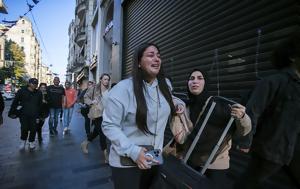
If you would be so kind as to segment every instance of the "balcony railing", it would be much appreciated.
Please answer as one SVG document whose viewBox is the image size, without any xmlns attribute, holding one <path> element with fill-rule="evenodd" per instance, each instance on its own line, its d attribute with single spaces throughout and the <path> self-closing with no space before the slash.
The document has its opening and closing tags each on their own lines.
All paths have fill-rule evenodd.
<svg viewBox="0 0 300 189">
<path fill-rule="evenodd" d="M 77 14 L 79 19 L 81 20 L 85 18 L 84 17 L 87 7 L 86 4 L 86 1 L 84 0 L 78 0 L 78 2 L 76 6 L 76 14 Z"/>
<path fill-rule="evenodd" d="M 84 44 L 86 37 L 85 32 L 85 28 L 83 27 L 76 27 L 75 30 L 75 41 L 78 45 L 78 46 L 82 47 L 83 43 Z"/>
</svg>

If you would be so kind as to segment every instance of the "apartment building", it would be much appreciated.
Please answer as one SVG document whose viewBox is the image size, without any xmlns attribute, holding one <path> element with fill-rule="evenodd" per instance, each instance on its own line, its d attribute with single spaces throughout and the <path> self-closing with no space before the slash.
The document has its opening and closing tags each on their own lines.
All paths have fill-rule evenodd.
<svg viewBox="0 0 300 189">
<path fill-rule="evenodd" d="M 5 33 L 7 40 L 11 40 L 18 44 L 24 52 L 25 54 L 25 68 L 27 73 L 27 77 L 35 77 L 39 79 L 41 78 L 39 74 L 39 70 L 42 62 L 42 58 L 41 49 L 40 45 L 33 30 L 31 21 L 25 17 L 23 17 L 17 21 L 16 25 L 11 28 Z"/>
</svg>

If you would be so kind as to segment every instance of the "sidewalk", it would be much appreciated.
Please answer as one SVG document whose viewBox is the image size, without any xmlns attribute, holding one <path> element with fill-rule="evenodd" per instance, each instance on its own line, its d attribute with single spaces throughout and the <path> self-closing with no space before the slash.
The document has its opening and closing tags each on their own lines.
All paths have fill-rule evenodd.
<svg viewBox="0 0 300 189">
<path fill-rule="evenodd" d="M 43 129 L 43 145 L 37 145 L 35 150 L 30 152 L 27 146 L 24 152 L 19 151 L 20 135 L 20 125 L 18 119 L 14 120 L 7 117 L 8 108 L 10 107 L 11 101 L 6 101 L 6 108 L 4 112 L 4 126 L 0 127 L 0 188 L 3 189 L 43 189 L 82 189 L 86 188 L 90 189 L 97 188 L 109 189 L 113 188 L 110 179 L 111 172 L 108 165 L 104 164 L 104 159 L 99 144 L 99 138 L 95 139 L 89 146 L 89 154 L 83 154 L 80 148 L 80 143 L 85 139 L 84 122 L 83 117 L 75 109 L 70 128 L 70 134 L 63 136 L 61 122 L 58 127 L 58 136 L 53 137 L 49 137 L 48 122 L 45 123 Z"/>
</svg>

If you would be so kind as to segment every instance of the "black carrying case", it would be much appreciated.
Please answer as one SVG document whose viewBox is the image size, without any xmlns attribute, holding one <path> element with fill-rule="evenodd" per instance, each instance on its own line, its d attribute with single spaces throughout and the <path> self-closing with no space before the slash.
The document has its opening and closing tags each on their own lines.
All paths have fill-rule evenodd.
<svg viewBox="0 0 300 189">
<path fill-rule="evenodd" d="M 234 120 L 230 115 L 230 111 L 229 105 L 237 103 L 223 97 L 217 96 L 212 96 L 208 101 L 205 106 L 202 114 L 198 123 L 195 127 L 200 127 L 198 128 L 193 128 L 197 130 L 196 135 L 193 140 L 191 145 L 183 160 L 177 158 L 172 155 L 168 155 L 164 157 L 164 163 L 161 167 L 160 174 L 160 188 L 167 189 L 208 189 L 212 188 L 212 184 L 208 178 L 204 174 L 210 164 L 213 160 L 220 146 L 227 134 L 231 127 Z M 213 148 L 206 162 L 201 171 L 197 171 L 190 167 L 187 163 L 198 142 L 201 135 L 205 127 L 209 121 L 210 117 L 215 118 L 219 116 L 225 121 L 223 125 L 224 129 L 217 143 Z M 224 112 L 218 110 L 223 109 L 229 112 L 224 113 Z M 225 115 L 226 119 L 223 119 Z M 220 114 L 222 115 L 215 115 Z"/>
</svg>

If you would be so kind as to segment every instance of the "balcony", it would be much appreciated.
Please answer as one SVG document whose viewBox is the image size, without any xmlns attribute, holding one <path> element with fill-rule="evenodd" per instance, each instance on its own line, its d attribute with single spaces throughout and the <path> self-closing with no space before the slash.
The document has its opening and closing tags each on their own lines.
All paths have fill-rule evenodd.
<svg viewBox="0 0 300 189">
<path fill-rule="evenodd" d="M 76 7 L 76 13 L 79 19 L 82 20 L 84 17 L 86 10 L 87 7 L 86 4 L 85 0 L 78 0 Z"/>
<path fill-rule="evenodd" d="M 85 30 L 85 28 L 83 27 L 76 27 L 75 32 L 75 41 L 79 47 L 82 47 L 86 39 Z"/>
</svg>

